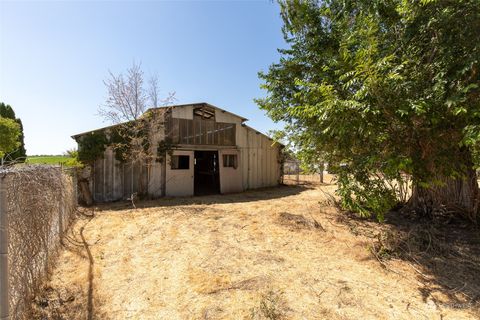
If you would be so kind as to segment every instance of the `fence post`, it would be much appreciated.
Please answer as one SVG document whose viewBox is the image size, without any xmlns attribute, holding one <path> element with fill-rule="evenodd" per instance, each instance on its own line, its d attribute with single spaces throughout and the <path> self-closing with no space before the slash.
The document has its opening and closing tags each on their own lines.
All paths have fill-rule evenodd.
<svg viewBox="0 0 480 320">
<path fill-rule="evenodd" d="M 9 286 L 8 282 L 9 278 L 8 271 L 8 226 L 7 203 L 7 188 L 5 179 L 7 175 L 2 175 L 4 176 L 0 176 L 0 320 L 9 320 Z"/>
<path fill-rule="evenodd" d="M 295 161 L 296 177 L 296 182 L 298 186 L 299 184 L 299 180 L 300 168 L 298 160 L 296 163 Z"/>
</svg>

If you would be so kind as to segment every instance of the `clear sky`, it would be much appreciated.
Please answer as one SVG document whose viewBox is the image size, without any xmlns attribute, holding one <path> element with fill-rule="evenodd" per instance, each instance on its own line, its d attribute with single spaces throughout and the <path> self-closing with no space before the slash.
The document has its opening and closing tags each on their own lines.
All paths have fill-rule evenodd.
<svg viewBox="0 0 480 320">
<path fill-rule="evenodd" d="M 276 49 L 285 46 L 281 32 L 281 22 L 278 5 L 271 1 L 243 1 L 120 2 L 5 2 L 0 0 L 0 101 L 11 105 L 23 122 L 27 154 L 58 154 L 76 146 L 70 135 L 108 125 L 96 112 L 107 96 L 103 81 L 107 78 L 109 69 L 114 73 L 124 72 L 134 62 L 140 62 L 147 77 L 154 73 L 158 74 L 163 94 L 176 90 L 177 103 L 207 102 L 248 118 L 248 124 L 262 132 L 278 127 L 253 102 L 254 98 L 264 96 L 257 73 L 280 59 Z"/>
</svg>

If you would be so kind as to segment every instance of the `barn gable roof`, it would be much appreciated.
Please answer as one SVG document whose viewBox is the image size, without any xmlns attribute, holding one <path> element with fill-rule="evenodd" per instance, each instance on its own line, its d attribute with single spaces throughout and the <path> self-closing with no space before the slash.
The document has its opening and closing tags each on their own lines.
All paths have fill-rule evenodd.
<svg viewBox="0 0 480 320">
<path fill-rule="evenodd" d="M 164 107 L 152 108 L 148 109 L 146 112 L 154 110 L 159 110 L 169 108 L 175 108 L 188 107 L 192 106 L 194 107 L 207 106 L 211 108 L 213 108 L 220 111 L 224 113 L 227 113 L 238 118 L 242 120 L 242 122 L 248 121 L 248 119 L 231 112 L 228 111 L 213 105 L 205 102 L 199 102 L 201 103 L 196 103 L 184 104 L 168 106 Z"/>
<path fill-rule="evenodd" d="M 251 130 L 257 133 L 257 134 L 261 134 L 272 140 L 271 138 L 255 129 L 251 127 L 246 125 L 244 122 L 248 121 L 248 119 L 213 105 L 205 102 L 201 102 L 199 103 L 195 103 L 183 104 L 161 107 L 153 108 L 149 108 L 145 113 L 150 112 L 148 111 L 163 110 L 169 108 L 175 108 L 203 106 L 207 106 L 215 109 L 221 111 L 219 112 L 227 113 L 231 115 L 240 119 L 242 123 L 242 126 L 246 127 Z M 125 123 L 116 124 L 99 128 L 92 130 L 76 134 L 71 136 L 75 141 L 82 136 L 93 132 L 98 131 L 114 128 Z"/>
<path fill-rule="evenodd" d="M 170 108 L 178 108 L 194 106 L 207 106 L 213 108 L 222 112 L 227 113 L 238 118 L 243 122 L 248 121 L 248 119 L 228 111 L 205 102 L 201 102 L 199 103 L 195 103 L 183 104 L 168 106 L 153 108 L 149 108 L 145 113 L 150 112 L 148 111 L 162 110 Z M 117 124 L 112 125 L 99 128 L 72 135 L 71 138 L 75 139 L 75 140 L 79 137 L 95 131 L 110 129 L 126 123 L 125 121 L 125 123 Z"/>
</svg>

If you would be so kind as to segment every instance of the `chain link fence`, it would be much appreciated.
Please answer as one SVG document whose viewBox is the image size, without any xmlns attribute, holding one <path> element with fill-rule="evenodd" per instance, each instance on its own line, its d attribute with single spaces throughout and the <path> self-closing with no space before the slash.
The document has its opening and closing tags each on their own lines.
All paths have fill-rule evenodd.
<svg viewBox="0 0 480 320">
<path fill-rule="evenodd" d="M 53 261 L 57 254 L 62 236 L 68 227 L 76 211 L 77 200 L 75 173 L 59 167 L 49 166 L 12 166 L 7 168 L 0 168 L 0 229 L 1 251 L 0 278 L 3 282 L 0 286 L 0 319 L 28 319 L 28 313 L 31 301 L 48 275 Z"/>
</svg>

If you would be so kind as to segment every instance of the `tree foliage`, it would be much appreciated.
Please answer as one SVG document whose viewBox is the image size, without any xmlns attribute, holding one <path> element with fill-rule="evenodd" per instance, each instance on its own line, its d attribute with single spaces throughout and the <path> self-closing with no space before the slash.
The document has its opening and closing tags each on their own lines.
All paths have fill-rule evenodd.
<svg viewBox="0 0 480 320">
<path fill-rule="evenodd" d="M 69 149 L 64 152 L 64 156 L 68 157 L 68 160 L 64 163 L 66 166 L 73 167 L 83 168 L 83 164 L 79 159 L 79 153 L 77 149 L 73 148 L 74 149 Z"/>
<path fill-rule="evenodd" d="M 314 154 L 321 151 L 327 161 L 339 175 L 339 193 L 345 207 L 367 215 L 372 211 L 381 218 L 383 213 L 395 204 L 397 197 L 392 181 L 401 181 L 406 176 L 411 177 L 415 186 L 426 189 L 445 183 L 445 179 L 462 179 L 472 172 L 480 147 L 480 2 L 476 0 L 433 0 L 411 1 L 350 0 L 300 1 L 280 1 L 284 36 L 289 48 L 279 50 L 281 57 L 279 62 L 271 65 L 268 72 L 259 74 L 269 95 L 256 101 L 274 120 L 287 122 L 286 130 L 299 149 L 308 154 Z"/>
<path fill-rule="evenodd" d="M 19 139 L 20 133 L 20 128 L 17 122 L 11 119 L 5 118 L 0 115 L 0 158 L 2 158 L 7 154 L 17 149 L 20 145 Z"/>
<path fill-rule="evenodd" d="M 97 159 L 102 158 L 107 146 L 109 142 L 106 135 L 104 131 L 100 130 L 98 131 L 94 131 L 79 137 L 78 142 L 78 160 L 85 164 L 92 164 Z"/>
<path fill-rule="evenodd" d="M 14 120 L 18 124 L 20 132 L 18 139 L 19 145 L 13 150 L 9 152 L 6 160 L 8 161 L 13 160 L 23 162 L 26 158 L 26 151 L 24 141 L 23 125 L 21 119 L 16 117 L 15 113 L 13 109 L 10 105 L 4 103 L 0 103 L 0 117 Z"/>
<path fill-rule="evenodd" d="M 283 152 L 287 158 L 299 160 L 301 172 L 310 174 L 323 172 L 325 168 L 325 157 L 323 151 L 311 144 L 308 148 L 302 139 L 298 140 L 299 136 L 289 135 L 289 132 L 285 130 L 272 130 L 267 133 L 273 140 L 285 145 Z M 297 147 L 301 145 L 301 148 Z"/>
<path fill-rule="evenodd" d="M 115 152 L 115 156 L 118 161 L 125 162 L 136 160 L 149 160 L 152 156 L 150 153 L 150 133 L 149 135 L 150 123 L 144 119 L 139 119 L 134 122 L 128 122 L 113 128 L 110 131 L 109 145 L 113 146 Z"/>
</svg>

